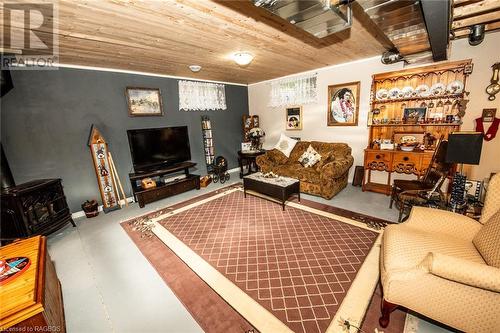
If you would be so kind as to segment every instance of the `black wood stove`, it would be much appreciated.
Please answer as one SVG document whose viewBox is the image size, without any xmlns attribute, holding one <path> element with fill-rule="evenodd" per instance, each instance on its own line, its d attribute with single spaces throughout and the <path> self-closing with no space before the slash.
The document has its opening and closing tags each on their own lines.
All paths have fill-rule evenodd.
<svg viewBox="0 0 500 333">
<path fill-rule="evenodd" d="M 0 240 L 4 241 L 9 241 L 18 238 L 22 238 L 29 237 L 33 235 L 47 235 L 59 229 L 68 223 L 70 223 L 75 226 L 70 213 L 63 190 L 61 179 L 43 179 L 32 181 L 19 185 L 9 187 L 2 190 L 1 197 L 1 211 Z"/>
</svg>

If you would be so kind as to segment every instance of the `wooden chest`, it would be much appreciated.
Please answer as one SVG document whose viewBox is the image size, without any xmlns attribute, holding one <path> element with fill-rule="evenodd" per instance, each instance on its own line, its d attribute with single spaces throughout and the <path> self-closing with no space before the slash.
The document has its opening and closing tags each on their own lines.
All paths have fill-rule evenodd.
<svg viewBox="0 0 500 333">
<path fill-rule="evenodd" d="M 30 266 L 14 280 L 8 282 L 0 287 L 0 330 L 5 330 L 13 332 L 66 332 L 61 286 L 56 274 L 55 268 L 46 248 L 46 237 L 38 236 L 15 242 L 0 248 L 0 259 L 19 257 L 26 257 L 30 259 Z"/>
</svg>

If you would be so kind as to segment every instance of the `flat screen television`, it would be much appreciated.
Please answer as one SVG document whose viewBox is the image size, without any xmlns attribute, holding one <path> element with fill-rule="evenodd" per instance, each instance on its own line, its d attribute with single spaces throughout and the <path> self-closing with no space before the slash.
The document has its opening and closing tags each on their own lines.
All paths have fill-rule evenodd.
<svg viewBox="0 0 500 333">
<path fill-rule="evenodd" d="M 127 131 L 128 138 L 134 169 L 136 172 L 140 172 L 152 170 L 170 166 L 179 163 L 190 160 L 191 158 L 188 130 L 187 126 L 181 126 L 177 127 L 156 128 L 146 129 L 135 129 Z"/>
</svg>

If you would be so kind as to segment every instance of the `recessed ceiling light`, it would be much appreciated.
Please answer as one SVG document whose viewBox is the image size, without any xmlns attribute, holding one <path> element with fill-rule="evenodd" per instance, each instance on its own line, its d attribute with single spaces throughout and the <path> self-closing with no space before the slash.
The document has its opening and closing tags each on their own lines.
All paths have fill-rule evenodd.
<svg viewBox="0 0 500 333">
<path fill-rule="evenodd" d="M 189 66 L 188 66 L 191 71 L 195 73 L 200 71 L 202 67 L 199 65 L 191 65 Z"/>
<path fill-rule="evenodd" d="M 241 66 L 245 66 L 251 63 L 254 57 L 253 55 L 248 52 L 238 52 L 233 54 L 232 58 L 237 64 Z"/>
</svg>

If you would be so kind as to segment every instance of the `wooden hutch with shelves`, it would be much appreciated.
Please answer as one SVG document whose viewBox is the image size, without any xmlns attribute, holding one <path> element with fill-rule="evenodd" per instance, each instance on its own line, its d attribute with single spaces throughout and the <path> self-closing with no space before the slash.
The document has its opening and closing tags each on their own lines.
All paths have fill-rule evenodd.
<svg viewBox="0 0 500 333">
<path fill-rule="evenodd" d="M 365 149 L 363 191 L 370 191 L 387 194 L 391 193 L 392 173 L 414 175 L 419 178 L 424 175 L 431 161 L 437 141 L 442 135 L 446 140 L 450 133 L 460 130 L 461 119 L 464 115 L 467 102 L 466 80 L 472 69 L 471 59 L 460 61 L 450 62 L 372 75 L 372 81 L 370 103 L 371 108 L 368 121 L 369 131 L 368 147 Z M 415 147 L 413 151 L 404 151 L 400 149 L 398 140 L 401 136 L 426 138 Z M 372 171 L 381 171 L 386 173 L 386 182 L 382 183 L 372 182 Z M 381 149 L 382 143 L 389 141 L 395 146 L 391 149 Z M 426 115 L 419 114 L 424 108 Z"/>
</svg>

